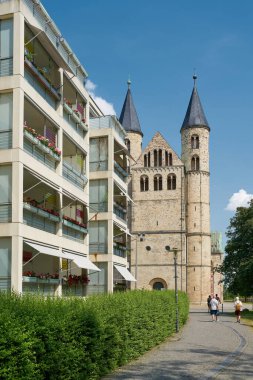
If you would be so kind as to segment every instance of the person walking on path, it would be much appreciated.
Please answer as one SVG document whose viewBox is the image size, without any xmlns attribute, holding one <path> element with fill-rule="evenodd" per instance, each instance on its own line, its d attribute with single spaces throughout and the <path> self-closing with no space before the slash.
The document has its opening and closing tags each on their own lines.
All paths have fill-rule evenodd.
<svg viewBox="0 0 253 380">
<path fill-rule="evenodd" d="M 210 313 L 210 307 L 211 295 L 209 295 L 207 299 L 208 313 Z"/>
<path fill-rule="evenodd" d="M 237 316 L 237 321 L 235 322 L 240 323 L 241 315 L 242 307 L 242 303 L 239 298 L 240 297 L 236 297 L 236 300 L 234 304 L 235 312 L 236 318 Z"/>
<path fill-rule="evenodd" d="M 217 322 L 218 321 L 217 316 L 219 303 L 215 297 L 213 296 L 215 295 L 211 295 L 210 306 L 210 313 L 212 317 L 212 321 L 214 322 L 215 321 Z"/>
</svg>

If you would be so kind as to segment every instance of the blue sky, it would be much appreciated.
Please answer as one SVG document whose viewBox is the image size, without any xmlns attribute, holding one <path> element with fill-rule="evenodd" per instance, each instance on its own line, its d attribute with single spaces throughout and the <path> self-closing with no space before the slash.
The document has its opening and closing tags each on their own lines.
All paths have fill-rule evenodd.
<svg viewBox="0 0 253 380">
<path fill-rule="evenodd" d="M 234 208 L 249 199 L 253 193 L 253 158 L 252 153 L 253 131 L 253 46 L 252 42 L 253 30 L 253 1 L 221 0 L 208 1 L 186 0 L 158 0 L 154 2 L 150 0 L 76 0 L 72 2 L 65 0 L 43 0 L 43 4 L 89 74 L 89 80 L 96 86 L 93 92 L 99 101 L 104 101 L 104 107 L 112 107 L 119 116 L 127 90 L 126 82 L 129 74 L 132 82 L 132 93 L 144 135 L 144 147 L 148 143 L 156 131 L 160 131 L 177 153 L 181 153 L 180 129 L 190 97 L 193 85 L 192 75 L 195 67 L 198 76 L 197 87 L 206 116 L 211 128 L 210 145 L 211 191 L 211 229 L 225 232 L 234 211 L 225 210 L 231 197 L 230 208 Z"/>
</svg>

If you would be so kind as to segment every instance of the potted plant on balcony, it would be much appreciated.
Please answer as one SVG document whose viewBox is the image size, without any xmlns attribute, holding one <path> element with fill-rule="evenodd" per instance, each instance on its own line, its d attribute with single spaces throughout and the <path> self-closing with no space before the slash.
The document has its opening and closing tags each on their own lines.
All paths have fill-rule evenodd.
<svg viewBox="0 0 253 380">
<path fill-rule="evenodd" d="M 81 118 L 80 120 L 80 116 L 78 110 L 74 109 L 76 110 L 73 110 L 72 117 L 76 123 L 80 124 Z"/>
<path fill-rule="evenodd" d="M 36 129 L 34 129 L 30 127 L 26 124 L 26 120 L 24 123 L 24 135 L 28 140 L 32 142 L 32 144 L 37 145 L 39 142 L 37 138 L 37 134 L 35 130 Z"/>
<path fill-rule="evenodd" d="M 72 104 L 68 99 L 64 98 L 64 101 L 63 106 L 67 113 L 70 115 L 73 113 L 72 106 Z"/>
</svg>

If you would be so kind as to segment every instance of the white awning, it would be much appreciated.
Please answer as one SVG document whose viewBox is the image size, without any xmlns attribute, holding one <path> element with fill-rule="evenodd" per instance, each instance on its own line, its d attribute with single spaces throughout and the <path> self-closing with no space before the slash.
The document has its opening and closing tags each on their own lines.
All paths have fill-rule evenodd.
<svg viewBox="0 0 253 380">
<path fill-rule="evenodd" d="M 133 282 L 137 280 L 133 277 L 133 276 L 128 270 L 127 268 L 119 265 L 114 264 L 114 266 L 118 271 L 124 278 L 125 280 Z"/>
<path fill-rule="evenodd" d="M 87 257 L 77 256 L 73 258 L 74 263 L 80 268 L 93 270 L 96 271 L 101 271 L 97 266 L 90 261 Z M 71 255 L 72 257 L 75 255 Z"/>
<path fill-rule="evenodd" d="M 62 252 L 58 249 L 53 248 L 29 242 L 25 241 L 25 243 L 34 249 L 39 253 L 45 254 L 53 256 L 60 258 L 66 259 L 73 260 L 73 255 L 66 253 Z"/>
</svg>

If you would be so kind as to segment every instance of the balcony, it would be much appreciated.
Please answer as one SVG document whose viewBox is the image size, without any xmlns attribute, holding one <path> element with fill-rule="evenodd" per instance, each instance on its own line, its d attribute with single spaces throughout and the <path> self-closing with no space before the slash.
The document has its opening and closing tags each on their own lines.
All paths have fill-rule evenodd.
<svg viewBox="0 0 253 380">
<path fill-rule="evenodd" d="M 104 117 L 91 118 L 90 121 L 90 128 L 99 129 L 108 128 L 113 129 L 116 133 L 119 139 L 122 144 L 125 144 L 126 133 L 124 129 L 119 122 L 115 116 L 102 116 Z"/>
<path fill-rule="evenodd" d="M 87 227 L 87 209 L 85 205 L 77 201 L 73 201 L 68 197 L 64 195 L 63 198 L 63 206 L 62 211 L 63 209 L 64 214 L 62 218 L 62 232 L 64 237 L 70 239 L 79 241 L 83 243 L 84 240 L 88 232 Z"/>
<path fill-rule="evenodd" d="M 107 252 L 107 245 L 106 243 L 94 242 L 95 243 L 90 243 L 89 246 L 89 252 L 92 253 L 101 253 L 106 254 Z"/>
<path fill-rule="evenodd" d="M 23 220 L 24 224 L 26 224 L 32 227 L 54 234 L 56 234 L 57 230 L 57 224 L 60 220 L 59 216 L 58 216 L 54 214 L 52 209 L 51 211 L 44 209 L 40 207 L 36 207 L 27 202 L 23 202 Z"/>
<path fill-rule="evenodd" d="M 69 124 L 72 125 L 78 125 L 76 126 L 80 128 L 85 132 L 89 131 L 88 130 L 88 126 L 86 123 L 86 121 L 81 113 L 81 109 L 79 103 L 75 106 L 65 99 L 64 100 L 63 107 L 65 112 L 69 117 L 72 121 L 73 122 Z M 79 112 L 78 110 L 79 107 Z"/>
<path fill-rule="evenodd" d="M 120 165 L 115 161 L 114 162 L 114 171 L 117 175 L 119 177 L 125 182 L 126 182 L 128 175 L 127 171 Z"/>
<path fill-rule="evenodd" d="M 126 258 L 127 250 L 128 249 L 124 246 L 118 243 L 114 243 L 113 246 L 113 254 L 120 257 Z"/>
<path fill-rule="evenodd" d="M 114 206 L 113 210 L 114 214 L 115 214 L 121 219 L 124 221 L 126 221 L 126 214 L 127 210 L 119 204 L 115 202 L 114 201 Z"/>
<path fill-rule="evenodd" d="M 82 189 L 85 187 L 88 182 L 88 178 L 83 174 L 74 169 L 70 164 L 64 161 L 63 164 L 63 177 L 67 179 L 68 181 L 72 183 L 78 187 Z"/>
</svg>

